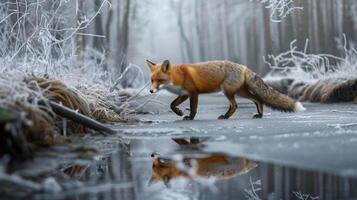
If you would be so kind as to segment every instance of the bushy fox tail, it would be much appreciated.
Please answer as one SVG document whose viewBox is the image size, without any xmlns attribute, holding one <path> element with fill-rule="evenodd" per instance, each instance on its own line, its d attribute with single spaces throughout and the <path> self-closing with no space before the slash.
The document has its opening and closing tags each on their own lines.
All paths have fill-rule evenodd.
<svg viewBox="0 0 357 200">
<path fill-rule="evenodd" d="M 258 75 L 251 71 L 249 71 L 246 75 L 246 82 L 249 88 L 263 103 L 272 108 L 278 110 L 288 112 L 293 112 L 304 111 L 305 109 L 300 102 L 298 102 L 287 96 L 278 92 L 266 84 Z"/>
</svg>

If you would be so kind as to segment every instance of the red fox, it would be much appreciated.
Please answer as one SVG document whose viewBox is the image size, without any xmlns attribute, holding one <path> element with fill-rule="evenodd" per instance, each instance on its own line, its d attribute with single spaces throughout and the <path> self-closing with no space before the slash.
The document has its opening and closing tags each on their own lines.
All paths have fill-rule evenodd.
<svg viewBox="0 0 357 200">
<path fill-rule="evenodd" d="M 256 167 L 257 163 L 253 161 L 242 158 L 237 157 L 233 157 L 222 154 L 214 154 L 206 156 L 196 158 L 192 157 L 183 157 L 183 163 L 187 169 L 182 169 L 179 167 L 179 163 L 171 159 L 167 158 L 158 157 L 153 159 L 152 170 L 152 175 L 149 181 L 149 186 L 154 183 L 161 181 L 168 187 L 171 180 L 179 177 L 194 178 L 194 177 L 209 178 L 211 177 L 220 180 L 225 179 L 229 179 L 235 176 L 244 174 L 250 171 Z M 187 173 L 194 168 L 193 174 Z M 195 163 L 196 167 L 191 165 Z"/>
<path fill-rule="evenodd" d="M 195 156 L 183 156 L 181 161 L 171 159 L 159 156 L 156 152 L 151 155 L 153 158 L 152 171 L 152 175 L 149 181 L 149 186 L 153 183 L 161 181 L 168 187 L 170 180 L 180 177 L 191 178 L 214 178 L 217 180 L 228 179 L 238 175 L 247 173 L 253 169 L 258 165 L 257 162 L 240 157 L 230 156 L 220 153 L 215 153 L 202 156 L 198 156 L 199 154 Z M 200 146 L 201 142 L 199 138 L 191 137 L 189 141 L 184 138 L 173 138 L 174 141 L 183 148 L 187 148 L 194 152 L 201 152 Z"/>
<path fill-rule="evenodd" d="M 146 62 L 151 71 L 151 88 L 150 92 L 153 93 L 161 89 L 166 89 L 179 95 L 171 104 L 172 111 L 181 117 L 184 113 L 177 107 L 186 100 L 190 98 L 190 115 L 184 116 L 183 120 L 193 120 L 197 112 L 198 95 L 202 93 L 210 93 L 223 90 L 224 94 L 228 99 L 230 103 L 229 109 L 225 114 L 218 117 L 218 119 L 227 119 L 237 110 L 237 103 L 235 97 L 237 94 L 254 102 L 257 108 L 257 113 L 252 118 L 262 118 L 263 114 L 263 104 L 275 109 L 282 111 L 291 112 L 303 111 L 305 109 L 300 102 L 297 102 L 291 98 L 280 93 L 265 84 L 262 78 L 245 66 L 228 61 L 210 61 L 193 64 L 179 64 L 171 65 L 167 59 L 158 65 L 146 59 Z"/>
</svg>

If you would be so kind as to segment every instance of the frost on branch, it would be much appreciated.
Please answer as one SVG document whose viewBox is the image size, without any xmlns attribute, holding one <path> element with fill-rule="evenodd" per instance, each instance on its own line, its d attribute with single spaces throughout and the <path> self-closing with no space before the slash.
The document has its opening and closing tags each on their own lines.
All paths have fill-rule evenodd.
<svg viewBox="0 0 357 200">
<path fill-rule="evenodd" d="M 304 50 L 299 50 L 296 45 L 296 40 L 292 41 L 290 45 L 290 50 L 289 50 L 278 55 L 269 55 L 268 58 L 269 61 L 265 60 L 271 69 L 271 72 L 266 76 L 268 77 L 277 76 L 302 80 L 318 80 L 330 78 L 339 78 L 352 79 L 357 72 L 357 50 L 351 42 L 348 47 L 345 36 L 344 39 L 338 41 L 338 45 L 341 51 L 344 56 L 339 56 L 328 54 L 317 54 L 307 53 L 308 43 L 308 39 L 306 41 Z"/>
<path fill-rule="evenodd" d="M 84 7 L 79 10 L 76 6 L 79 0 L 56 0 L 50 1 L 4 0 L 0 4 L 0 107 L 20 113 L 26 113 L 26 121 L 29 125 L 24 127 L 28 142 L 41 146 L 50 146 L 56 144 L 61 133 L 65 136 L 69 133 L 89 132 L 86 128 L 77 129 L 78 126 L 67 122 L 65 117 L 61 118 L 55 114 L 48 102 L 56 102 L 81 114 L 99 121 L 124 121 L 128 119 L 128 113 L 134 112 L 128 106 L 127 98 L 121 98 L 122 87 L 117 86 L 113 92 L 108 91 L 115 77 L 114 68 L 107 63 L 106 54 L 81 42 L 80 39 L 84 34 L 88 40 L 93 37 L 104 37 L 100 35 L 92 34 L 88 28 L 100 14 L 112 5 L 109 0 L 100 0 L 96 9 L 90 12 L 84 12 Z"/>
<path fill-rule="evenodd" d="M 317 197 L 314 197 L 309 194 L 304 194 L 300 192 L 293 192 L 293 193 L 298 200 L 317 200 L 320 198 L 316 196 Z"/>
<path fill-rule="evenodd" d="M 259 198 L 258 192 L 262 190 L 261 186 L 262 184 L 261 185 L 261 180 L 253 181 L 252 180 L 251 176 L 249 179 L 250 187 L 252 188 L 248 189 L 245 189 L 246 195 L 246 199 L 251 200 L 261 200 L 260 196 Z"/>
<path fill-rule="evenodd" d="M 279 22 L 288 15 L 292 13 L 295 10 L 302 10 L 303 8 L 304 7 L 299 7 L 294 5 L 294 0 L 257 0 L 261 3 L 266 4 L 266 8 L 270 9 L 271 11 L 270 18 L 272 22 Z"/>
</svg>

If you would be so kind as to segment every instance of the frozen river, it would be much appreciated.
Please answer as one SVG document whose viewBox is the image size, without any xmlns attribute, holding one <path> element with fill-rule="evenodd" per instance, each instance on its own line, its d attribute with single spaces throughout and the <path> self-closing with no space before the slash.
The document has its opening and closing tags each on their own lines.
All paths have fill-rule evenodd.
<svg viewBox="0 0 357 200">
<path fill-rule="evenodd" d="M 228 104 L 223 96 L 217 95 L 200 96 L 198 113 L 194 121 L 183 121 L 169 110 L 169 103 L 175 97 L 162 95 L 157 98 L 159 100 L 145 106 L 147 114 L 138 115 L 144 122 L 129 124 L 120 124 L 113 126 L 119 132 L 115 135 L 86 137 L 87 142 L 97 147 L 102 154 L 96 157 L 95 161 L 69 165 L 60 171 L 71 178 L 64 181 L 62 175 L 54 175 L 62 188 L 61 192 L 49 193 L 37 192 L 31 196 L 35 199 L 177 199 L 330 199 L 357 199 L 357 104 L 320 104 L 304 103 L 307 111 L 299 113 L 283 113 L 266 108 L 264 119 L 251 119 L 256 110 L 254 104 L 238 98 L 238 111 L 228 120 L 217 120 L 216 118 L 226 111 Z M 188 103 L 181 106 L 187 112 Z"/>
<path fill-rule="evenodd" d="M 228 154 L 242 156 L 262 161 L 328 172 L 344 176 L 352 176 L 357 177 L 357 161 L 355 157 L 357 152 L 357 104 L 325 104 L 303 103 L 307 110 L 299 113 L 285 113 L 277 111 L 273 111 L 266 107 L 263 119 L 252 119 L 252 115 L 257 111 L 254 104 L 244 99 L 238 99 L 238 110 L 229 120 L 217 120 L 216 118 L 227 110 L 228 104 L 225 98 L 217 94 L 200 97 L 199 110 L 194 121 L 182 121 L 180 117 L 169 111 L 169 102 L 173 97 L 161 96 L 160 100 L 164 101 L 161 110 L 154 106 L 146 106 L 153 109 L 151 114 L 139 116 L 154 123 L 147 124 L 123 126 L 117 127 L 124 132 L 125 137 L 134 138 L 161 137 L 160 138 L 193 136 L 211 138 L 206 143 L 205 152 L 224 152 Z M 153 151 L 165 151 L 166 147 L 161 149 L 161 145 L 153 145 Z M 187 104 L 182 106 L 189 113 Z"/>
</svg>

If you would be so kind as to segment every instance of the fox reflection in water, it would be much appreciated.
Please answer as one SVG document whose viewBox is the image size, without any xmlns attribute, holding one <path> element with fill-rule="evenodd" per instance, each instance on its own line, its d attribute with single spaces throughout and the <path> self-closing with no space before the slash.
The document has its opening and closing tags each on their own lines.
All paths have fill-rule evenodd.
<svg viewBox="0 0 357 200">
<path fill-rule="evenodd" d="M 208 154 L 206 155 L 195 156 L 191 154 L 190 156 L 183 155 L 179 160 L 161 156 L 154 153 L 150 156 L 153 157 L 152 171 L 152 175 L 149 181 L 149 186 L 157 182 L 163 182 L 168 188 L 171 180 L 181 177 L 189 179 L 202 178 L 213 178 L 216 180 L 228 179 L 248 172 L 256 167 L 257 163 L 254 161 L 238 157 L 230 156 L 225 154 L 219 153 Z M 190 141 L 183 139 L 172 139 L 182 147 L 188 147 L 192 150 L 200 151 L 199 150 L 198 144 L 201 144 L 197 138 L 191 138 Z"/>
</svg>

